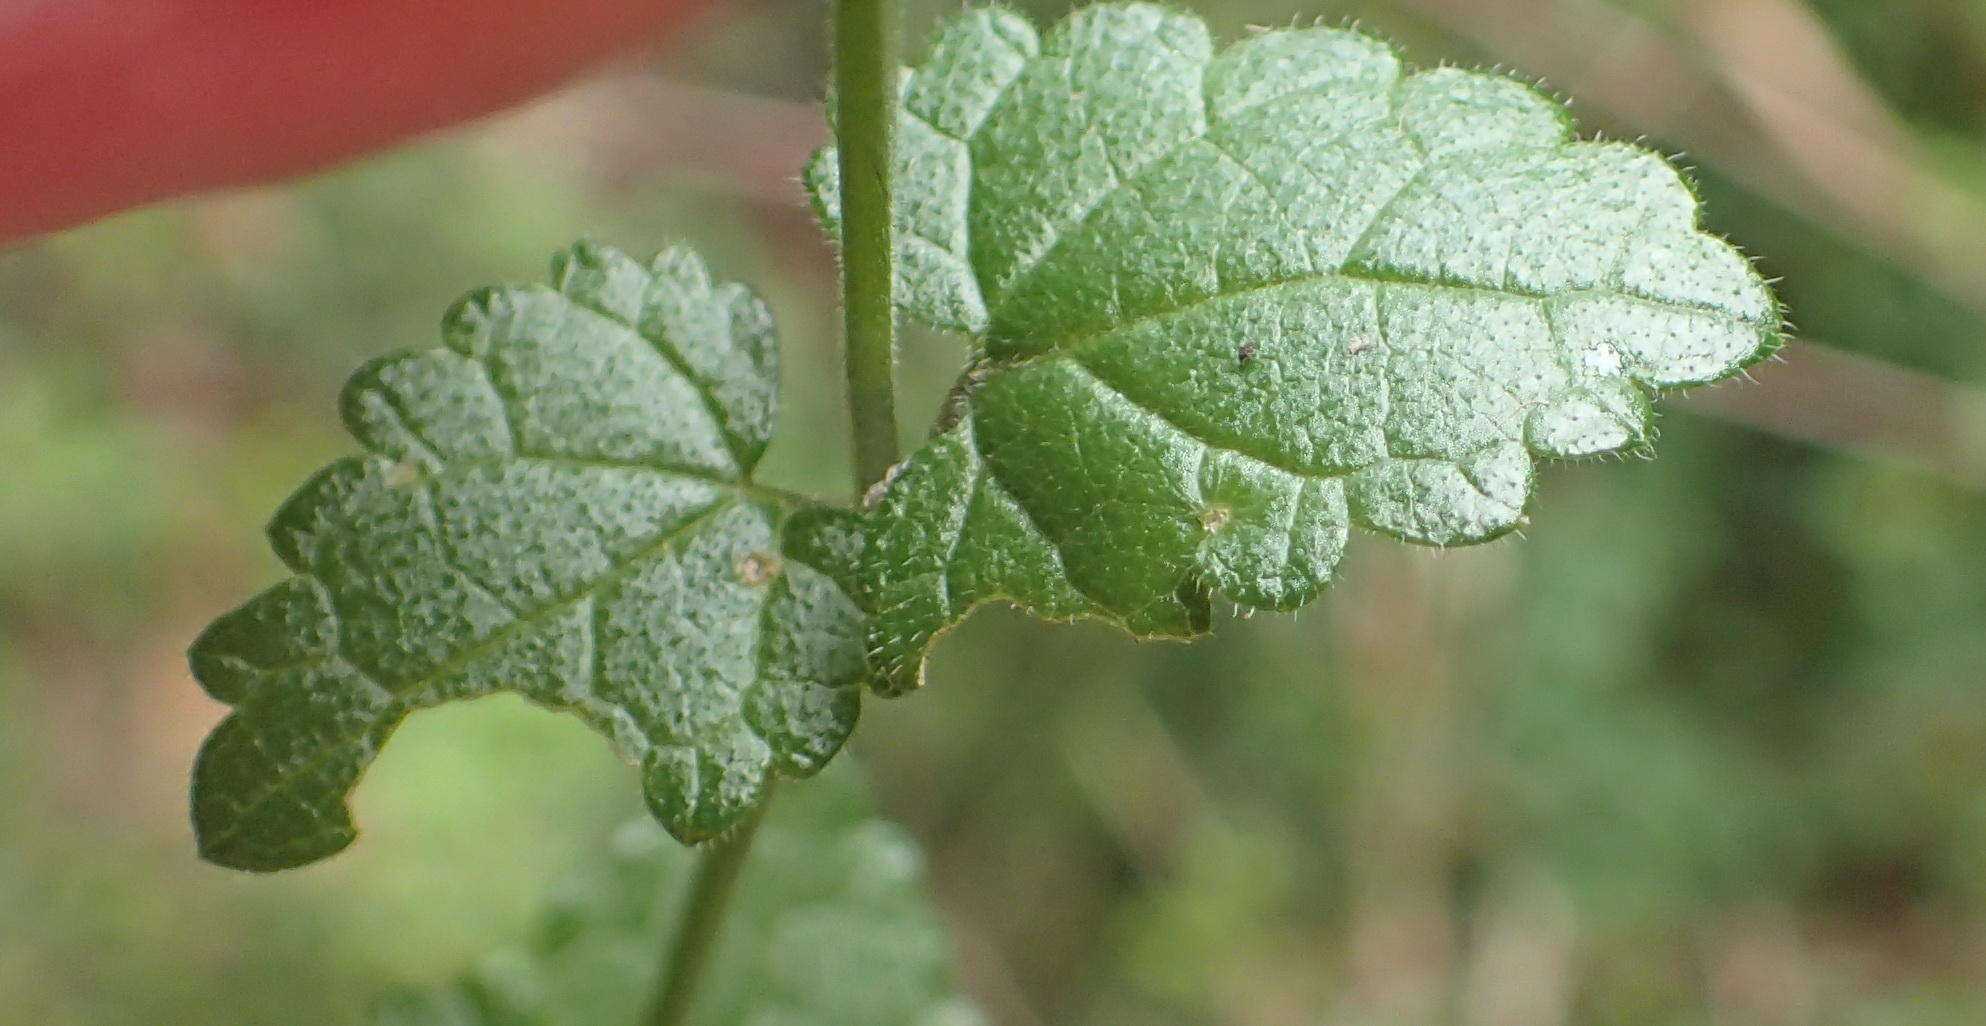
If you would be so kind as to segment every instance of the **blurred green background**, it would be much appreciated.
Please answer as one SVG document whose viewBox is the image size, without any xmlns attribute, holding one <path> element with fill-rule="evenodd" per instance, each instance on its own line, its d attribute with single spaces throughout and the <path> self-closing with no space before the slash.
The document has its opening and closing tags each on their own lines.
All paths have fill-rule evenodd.
<svg viewBox="0 0 1986 1026">
<path fill-rule="evenodd" d="M 1658 460 L 1548 468 L 1530 538 L 1438 554 L 1361 538 L 1332 594 L 1298 616 L 1231 619 L 1199 646 L 1138 646 L 1110 632 L 983 613 L 941 646 L 925 694 L 871 704 L 855 746 L 884 808 L 924 843 L 965 986 L 1003 1026 L 1738 1024 L 1911 1026 L 1986 1022 L 1986 401 L 1986 3 L 1981 0 L 1307 0 L 1204 0 L 1196 5 L 1230 38 L 1252 23 L 1353 20 L 1398 39 L 1415 61 L 1503 65 L 1570 94 L 1587 130 L 1650 140 L 1696 168 L 1710 225 L 1762 257 L 1807 342 L 1743 383 L 1668 407 Z M 200 625 L 279 576 L 256 528 L 302 477 L 348 447 L 332 416 L 336 387 L 367 356 L 433 341 L 440 311 L 472 285 L 539 278 L 549 253 L 582 233 L 640 252 L 681 239 L 765 291 L 783 326 L 788 404 L 767 475 L 780 484 L 837 495 L 847 474 L 834 325 L 834 266 L 791 180 L 820 129 L 821 4 L 723 5 L 687 39 L 520 110 L 303 183 L 167 204 L 0 254 L 0 974 L 0 1020 L 43 1026 L 350 1023 L 381 988 L 450 978 L 481 951 L 521 936 L 553 879 L 594 852 L 637 803 L 634 776 L 578 725 L 503 697 L 421 714 L 387 751 L 356 800 L 365 839 L 335 861 L 271 878 L 232 874 L 195 861 L 182 796 L 192 752 L 222 711 L 192 684 L 180 653 Z M 905 355 L 906 432 L 922 432 L 962 351 L 955 340 L 912 334 Z M 917 36 L 956 3 L 913 0 Z"/>
</svg>

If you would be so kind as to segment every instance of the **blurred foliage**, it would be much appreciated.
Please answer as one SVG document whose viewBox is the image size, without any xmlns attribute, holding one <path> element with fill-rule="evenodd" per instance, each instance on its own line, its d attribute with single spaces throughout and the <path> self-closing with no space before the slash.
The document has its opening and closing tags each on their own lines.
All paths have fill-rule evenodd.
<svg viewBox="0 0 1986 1026">
<path fill-rule="evenodd" d="M 857 768 L 844 759 L 816 778 L 785 786 L 780 816 L 756 837 L 710 971 L 699 988 L 698 1021 L 716 1026 L 979 1026 L 985 1021 L 949 984 L 949 944 L 928 906 L 919 848 L 897 826 L 876 818 Z M 382 999 L 371 1021 L 377 1026 L 590 1026 L 640 1021 L 697 866 L 696 857 L 645 816 L 625 823 L 584 871 L 561 880 L 527 943 L 487 953 L 454 987 L 438 991 L 405 988 Z"/>
<path fill-rule="evenodd" d="M 1108 631 L 982 613 L 939 647 L 926 693 L 871 705 L 855 744 L 886 810 L 925 846 L 968 989 L 1000 1024 L 1480 1024 L 1938 1026 L 1986 1019 L 1986 495 L 1898 468 L 1724 426 L 1683 408 L 1667 411 L 1658 461 L 1549 470 L 1529 538 L 1434 555 L 1360 539 L 1331 598 L 1299 616 L 1234 619 L 1202 646 L 1138 646 Z M 429 339 L 447 302 L 482 281 L 537 279 L 542 255 L 585 233 L 644 252 L 680 239 L 767 294 L 784 332 L 789 413 L 765 471 L 778 484 L 837 494 L 846 471 L 829 257 L 797 195 L 755 196 L 680 153 L 667 160 L 611 147 L 584 160 L 548 159 L 569 141 L 526 113 L 459 132 L 307 182 L 147 210 L 0 254 L 0 774 L 0 1019 L 58 1026 L 353 1023 L 383 987 L 449 981 L 486 950 L 522 943 L 554 880 L 600 851 L 636 803 L 635 777 L 580 727 L 504 698 L 416 716 L 357 795 L 363 841 L 324 867 L 267 878 L 198 865 L 184 818 L 184 777 L 199 738 L 221 713 L 188 678 L 180 654 L 199 624 L 277 576 L 252 530 L 301 475 L 342 450 L 331 411 L 337 384 L 362 358 Z M 1803 334 L 1976 387 L 1986 384 L 1980 304 L 1786 192 L 1697 156 L 1710 225 L 1764 257 Z M 1986 6 L 1972 0 L 1745 0 L 1791 10 L 1821 29 L 1908 134 L 1901 158 L 1963 193 L 1986 195 Z M 767 1 L 736 6 L 657 70 L 709 86 L 805 101 L 820 82 L 819 21 Z M 1505 59 L 1418 0 L 1320 3 L 1302 14 L 1366 20 L 1424 61 Z M 906 420 L 935 411 L 957 343 L 914 336 L 907 351 Z M 1288 0 L 1201 6 L 1225 34 L 1291 19 Z M 1678 38 L 1711 4 L 1637 0 L 1620 8 Z M 1577 0 L 1499 1 L 1540 34 Z M 927 25 L 956 4 L 917 0 L 912 24 Z"/>
</svg>

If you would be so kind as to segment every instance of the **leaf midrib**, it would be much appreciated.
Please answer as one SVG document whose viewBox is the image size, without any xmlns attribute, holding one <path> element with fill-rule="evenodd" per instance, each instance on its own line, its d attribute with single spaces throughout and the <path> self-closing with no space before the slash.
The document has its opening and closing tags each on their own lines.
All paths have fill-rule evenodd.
<svg viewBox="0 0 1986 1026">
<path fill-rule="evenodd" d="M 1719 309 L 1658 299 L 1613 286 L 1592 286 L 1548 292 L 1490 287 L 1417 278 L 1397 272 L 1364 271 L 1358 268 L 1342 268 L 1328 272 L 1309 272 L 1207 295 L 1176 305 L 1131 317 L 1101 328 L 1035 340 L 988 333 L 987 343 L 1026 342 L 1030 350 L 1005 359 L 994 359 L 980 370 L 1007 371 L 1034 361 L 1064 355 L 1104 339 L 1188 315 L 1226 301 L 1302 286 L 1338 282 L 1482 295 L 1549 306 L 1555 302 L 1586 297 L 1618 298 L 1676 312 L 1712 317 L 1734 327 L 1764 331 L 1769 325 Z"/>
<path fill-rule="evenodd" d="M 595 577 L 572 594 L 547 603 L 513 619 L 511 623 L 457 652 L 419 677 L 391 687 L 345 652 L 341 621 L 337 648 L 325 658 L 314 662 L 318 667 L 335 658 L 393 699 L 380 710 L 388 715 L 410 712 L 412 699 L 420 690 L 461 669 L 546 620 L 600 594 L 601 590 L 612 587 L 720 514 L 744 502 L 736 495 L 720 499 L 599 577 Z M 218 848 L 234 837 L 263 805 L 278 796 L 290 791 L 331 753 L 349 745 L 360 736 L 376 728 L 384 717 L 374 716 L 362 721 L 361 729 L 337 733 L 309 749 L 307 758 L 293 761 L 249 799 L 238 804 L 234 825 L 215 834 L 202 848 Z"/>
<path fill-rule="evenodd" d="M 1714 306 L 1662 299 L 1632 292 L 1621 281 L 1551 292 L 1506 286 L 1501 288 L 1421 278 L 1397 270 L 1385 271 L 1356 264 L 1373 232 L 1400 198 L 1430 171 L 1454 163 L 1422 149 L 1420 161 L 1366 223 L 1344 260 L 1330 271 L 1312 271 L 1245 288 L 1215 293 L 1182 305 L 1137 316 L 1113 327 L 1048 344 L 1059 349 L 1142 322 L 1192 310 L 1223 298 L 1295 284 L 1328 280 L 1367 281 L 1450 289 L 1515 298 L 1546 299 L 1583 293 L 1615 295 L 1674 310 L 1713 315 L 1741 325 L 1763 328 L 1767 325 Z M 1117 175 L 1109 188 L 1072 217 L 1054 220 L 1054 238 L 1022 268 L 1008 270 L 1001 283 L 987 281 L 974 260 L 966 261 L 987 310 L 990 337 L 995 337 L 991 326 L 1008 299 L 1116 195 L 1194 144 L 1207 143 L 1220 156 L 1254 177 L 1255 173 L 1215 138 L 1218 127 L 1233 120 L 1233 111 L 1217 116 L 1209 105 L 1196 132 L 1171 144 L 1141 162 L 1130 174 Z M 1399 73 L 1389 93 L 1387 114 L 1346 128 L 1336 138 L 1345 138 L 1362 127 L 1388 123 L 1419 150 L 1422 145 L 1402 119 L 1399 88 L 1424 72 Z M 1556 152 L 1594 144 L 1568 136 L 1549 143 L 1528 144 L 1514 149 Z M 1194 69 L 1203 78 L 1196 88 L 1205 100 L 1205 67 L 1233 48 L 1231 44 Z M 941 133 L 966 145 L 968 175 L 979 166 L 971 141 Z M 970 253 L 974 203 L 967 199 L 965 250 Z M 1324 88 L 1343 88 L 1342 80 L 1334 80 L 1284 95 L 1281 99 Z M 1018 75 L 1002 86 L 1001 99 L 1006 97 Z"/>
</svg>

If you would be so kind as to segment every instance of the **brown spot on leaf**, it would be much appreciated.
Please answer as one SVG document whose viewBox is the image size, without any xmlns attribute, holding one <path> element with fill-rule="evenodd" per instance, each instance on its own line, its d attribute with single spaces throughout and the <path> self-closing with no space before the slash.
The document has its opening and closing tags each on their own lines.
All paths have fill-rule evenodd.
<svg viewBox="0 0 1986 1026">
<path fill-rule="evenodd" d="M 763 552 L 754 552 L 744 558 L 739 564 L 738 575 L 743 582 L 754 587 L 764 585 L 778 576 L 782 568 L 779 557 Z"/>
</svg>

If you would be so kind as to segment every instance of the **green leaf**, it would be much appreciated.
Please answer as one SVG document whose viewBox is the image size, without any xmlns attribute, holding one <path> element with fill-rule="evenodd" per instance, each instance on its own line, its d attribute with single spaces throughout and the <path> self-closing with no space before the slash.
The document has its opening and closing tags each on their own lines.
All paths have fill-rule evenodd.
<svg viewBox="0 0 1986 1026">
<path fill-rule="evenodd" d="M 581 244 L 554 261 L 555 287 L 496 288 L 468 296 L 445 319 L 445 346 L 386 357 L 355 374 L 342 399 L 343 420 L 368 453 L 332 464 L 284 504 L 268 530 L 275 551 L 296 575 L 215 622 L 192 647 L 191 664 L 203 688 L 235 709 L 205 743 L 195 768 L 193 814 L 203 856 L 227 866 L 265 871 L 295 866 L 338 852 L 356 836 L 345 797 L 394 729 L 411 710 L 506 689 L 583 718 L 639 767 L 654 814 L 680 839 L 704 839 L 731 824 L 756 801 L 771 774 L 812 774 L 838 750 L 859 712 L 860 614 L 828 578 L 783 556 L 780 533 L 797 502 L 750 482 L 776 413 L 776 345 L 768 311 L 744 286 L 713 283 L 694 254 L 671 250 L 646 267 L 608 248 Z"/>
<path fill-rule="evenodd" d="M 920 851 L 899 828 L 875 817 L 854 769 L 843 765 L 783 793 L 757 836 L 701 993 L 696 1021 L 704 1026 L 978 1026 L 986 1020 L 950 989 L 948 941 L 927 905 Z M 692 854 L 668 843 L 648 823 L 634 822 L 617 834 L 609 863 L 565 882 L 530 942 L 486 956 L 455 985 L 441 992 L 404 991 L 382 1002 L 372 1026 L 595 1026 L 639 1022 L 694 869 Z"/>
<path fill-rule="evenodd" d="M 1728 377 L 1780 344 L 1778 304 L 1745 257 L 1698 228 L 1694 193 L 1662 157 L 1630 145 L 1575 140 L 1562 105 L 1510 78 L 1445 68 L 1408 73 L 1387 45 L 1354 31 L 1323 28 L 1263 32 L 1216 54 L 1199 19 L 1162 6 L 1110 3 L 1077 10 L 1044 38 L 1004 9 L 975 10 L 951 23 L 904 85 L 898 202 L 901 307 L 921 321 L 974 334 L 978 351 L 940 434 L 898 469 L 862 521 L 810 516 L 813 559 L 845 576 L 870 614 L 869 650 L 886 692 L 915 686 L 929 641 L 980 602 L 1003 598 L 1049 618 L 1099 617 L 1143 636 L 1190 636 L 1206 630 L 1213 591 L 1245 606 L 1287 610 L 1314 598 L 1329 581 L 1352 525 L 1432 546 L 1486 542 L 1523 524 L 1537 457 L 1579 457 L 1643 447 L 1651 437 L 1651 394 Z M 838 218 L 832 152 L 812 162 L 806 175 L 831 232 Z"/>
</svg>

